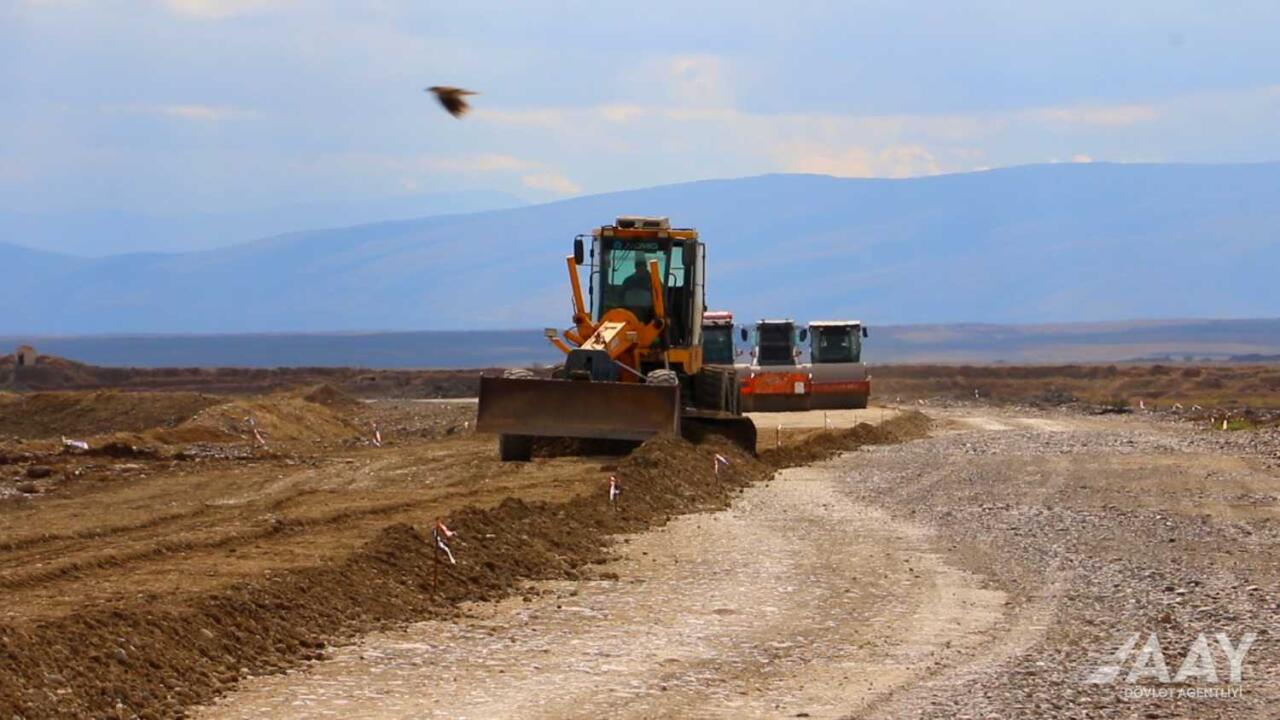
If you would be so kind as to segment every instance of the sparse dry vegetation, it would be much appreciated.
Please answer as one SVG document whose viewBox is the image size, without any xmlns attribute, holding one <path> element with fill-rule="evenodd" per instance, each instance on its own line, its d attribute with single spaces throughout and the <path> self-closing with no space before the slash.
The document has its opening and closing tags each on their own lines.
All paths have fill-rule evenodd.
<svg viewBox="0 0 1280 720">
<path fill-rule="evenodd" d="M 980 399 L 994 402 L 1054 405 L 1081 402 L 1102 406 L 1120 403 L 1154 405 L 1168 407 L 1178 403 L 1188 410 L 1196 405 L 1206 408 L 1235 408 L 1280 409 L 1280 365 L 1112 365 L 1015 366 L 993 365 L 897 365 L 879 366 L 872 369 L 875 395 L 883 401 L 910 400 L 939 397 L 960 400 Z"/>
</svg>

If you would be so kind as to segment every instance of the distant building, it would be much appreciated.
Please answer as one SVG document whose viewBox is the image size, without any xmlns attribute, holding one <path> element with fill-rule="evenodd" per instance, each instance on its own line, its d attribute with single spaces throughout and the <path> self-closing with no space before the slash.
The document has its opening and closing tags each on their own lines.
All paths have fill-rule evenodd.
<svg viewBox="0 0 1280 720">
<path fill-rule="evenodd" d="M 38 354 L 35 348 L 29 345 L 22 345 L 15 350 L 15 367 L 33 366 L 35 364 Z"/>
</svg>

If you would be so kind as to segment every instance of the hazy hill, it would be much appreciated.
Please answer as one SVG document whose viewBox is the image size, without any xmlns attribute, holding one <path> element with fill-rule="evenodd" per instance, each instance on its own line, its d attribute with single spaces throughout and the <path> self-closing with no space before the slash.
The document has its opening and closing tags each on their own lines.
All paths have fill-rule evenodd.
<svg viewBox="0 0 1280 720">
<path fill-rule="evenodd" d="M 698 226 L 710 246 L 709 303 L 746 319 L 767 315 L 812 319 L 858 316 L 874 324 L 977 322 L 1028 323 L 1156 317 L 1263 317 L 1280 315 L 1280 292 L 1274 279 L 1280 258 L 1280 164 L 1221 166 L 1079 164 L 1038 166 L 906 180 L 868 180 L 789 175 L 690 183 L 592 196 L 538 206 L 288 234 L 212 251 L 168 255 L 142 254 L 85 259 L 0 246 L 5 281 L 0 287 L 0 333 L 331 331 L 337 330 L 514 328 L 568 323 L 568 294 L 562 262 L 574 234 L 626 213 L 669 215 L 676 224 Z"/>
<path fill-rule="evenodd" d="M 170 252 L 201 250 L 222 247 L 279 233 L 389 220 L 517 207 L 529 204 L 505 193 L 482 191 L 458 191 L 393 197 L 375 201 L 316 204 L 289 204 L 255 210 L 224 214 L 167 212 L 159 210 L 153 214 L 90 210 L 54 213 L 0 211 L 0 241 L 75 255 L 98 257 L 127 252 L 161 251 Z"/>
</svg>

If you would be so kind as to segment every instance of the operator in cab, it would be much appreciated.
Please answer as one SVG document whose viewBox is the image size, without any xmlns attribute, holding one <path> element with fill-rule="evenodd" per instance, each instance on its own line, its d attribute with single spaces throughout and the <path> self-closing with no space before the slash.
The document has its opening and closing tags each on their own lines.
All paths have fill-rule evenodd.
<svg viewBox="0 0 1280 720">
<path fill-rule="evenodd" d="M 621 287 L 624 306 L 633 308 L 642 322 L 646 322 L 652 318 L 653 306 L 647 255 L 643 252 L 637 251 L 634 256 L 633 263 L 633 273 L 623 280 Z"/>
</svg>

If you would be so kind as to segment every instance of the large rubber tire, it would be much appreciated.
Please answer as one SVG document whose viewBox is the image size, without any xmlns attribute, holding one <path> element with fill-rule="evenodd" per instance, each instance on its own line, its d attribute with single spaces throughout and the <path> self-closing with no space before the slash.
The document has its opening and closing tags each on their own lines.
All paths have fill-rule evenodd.
<svg viewBox="0 0 1280 720">
<path fill-rule="evenodd" d="M 736 371 L 731 368 L 703 367 L 694 378 L 693 398 L 695 407 L 733 413 L 737 412 L 739 404 Z"/>
<path fill-rule="evenodd" d="M 500 460 L 506 462 L 525 462 L 531 460 L 533 447 L 533 436 L 523 435 L 501 434 L 498 441 Z"/>
<path fill-rule="evenodd" d="M 535 374 L 532 371 L 525 368 L 510 368 L 503 371 L 503 377 L 507 379 L 530 379 L 535 378 Z"/>
</svg>

